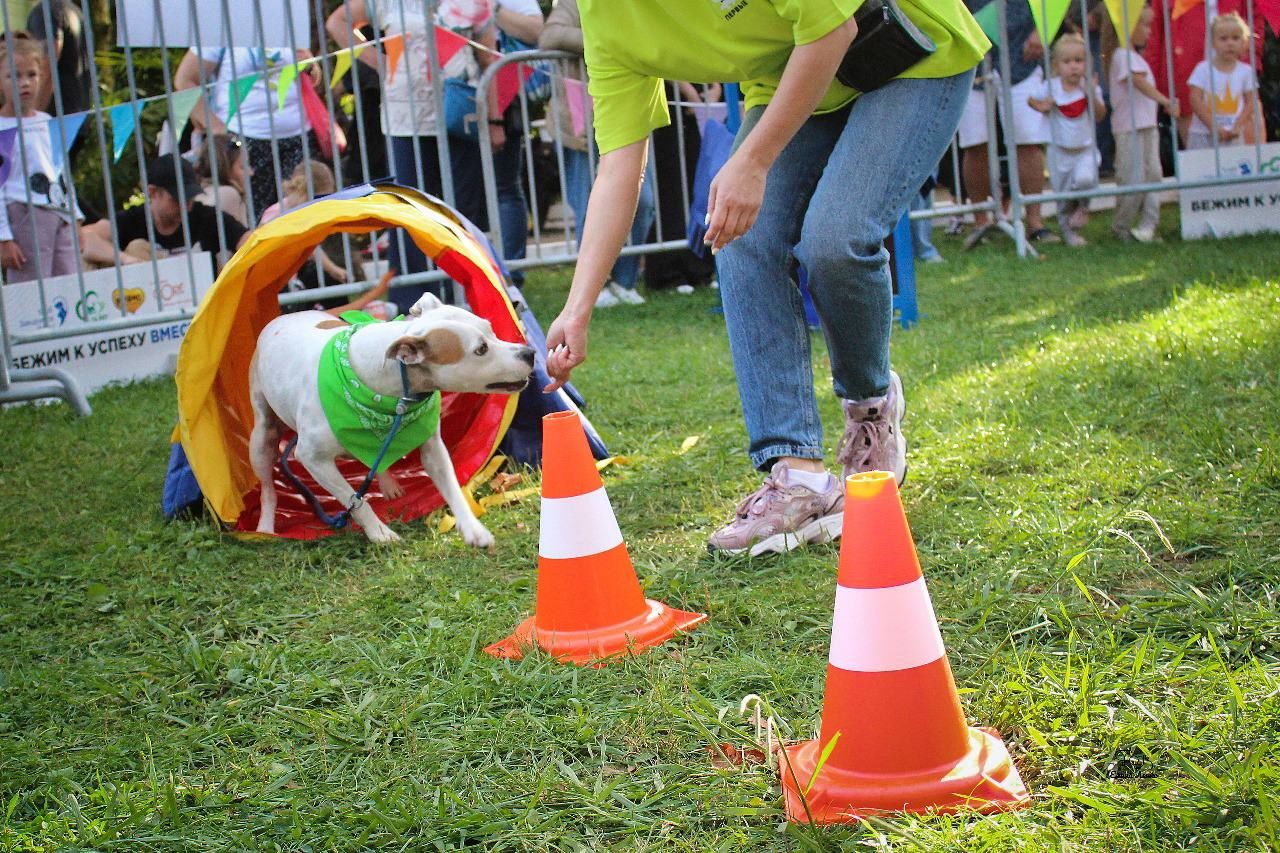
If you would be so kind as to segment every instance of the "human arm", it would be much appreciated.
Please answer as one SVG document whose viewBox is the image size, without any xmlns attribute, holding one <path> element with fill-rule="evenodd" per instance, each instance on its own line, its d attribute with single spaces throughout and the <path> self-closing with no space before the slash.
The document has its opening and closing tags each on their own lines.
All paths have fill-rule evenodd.
<svg viewBox="0 0 1280 853">
<path fill-rule="evenodd" d="M 584 52 L 583 35 L 576 0 L 561 0 L 552 7 L 537 43 L 539 48 L 550 50 L 561 50 L 581 56 Z"/>
<path fill-rule="evenodd" d="M 1107 108 L 1103 93 L 1101 89 L 1098 85 L 1096 77 L 1092 77 L 1091 82 L 1093 90 L 1093 95 L 1091 102 L 1095 122 L 1101 122 L 1106 116 L 1107 112 Z"/>
<path fill-rule="evenodd" d="M 1053 105 L 1053 100 L 1047 97 L 1028 96 L 1027 101 L 1028 105 L 1037 111 L 1044 114 L 1049 113 Z"/>
<path fill-rule="evenodd" d="M 708 226 L 704 241 L 715 252 L 746 232 L 755 221 L 763 198 L 766 176 L 774 161 L 822 100 L 857 30 L 856 22 L 851 18 L 819 39 L 796 47 L 787 62 L 776 92 L 759 121 L 724 165 L 711 184 L 708 202 Z"/>
<path fill-rule="evenodd" d="M 117 254 L 112 244 L 110 220 L 103 218 L 80 229 L 81 247 L 81 256 L 83 260 L 100 265 L 109 266 L 117 264 Z M 118 256 L 120 265 L 135 263 L 140 259 L 122 252 Z"/>
<path fill-rule="evenodd" d="M 326 276 L 333 279 L 338 282 L 347 282 L 347 274 L 345 268 L 334 262 L 323 248 L 317 246 L 315 251 L 313 257 L 321 268 Z"/>
<path fill-rule="evenodd" d="M 358 30 L 370 21 L 370 17 L 365 0 L 345 0 L 326 19 L 325 30 L 341 50 L 367 41 Z M 359 60 L 371 68 L 378 69 L 377 53 L 365 50 L 359 55 Z"/>
<path fill-rule="evenodd" d="M 1154 100 L 1172 117 L 1177 118 L 1180 112 L 1176 99 L 1163 95 L 1149 79 L 1145 72 L 1137 72 L 1129 75 L 1134 89 L 1145 96 Z M 1115 85 L 1123 85 L 1123 77 L 1120 83 Z"/>
<path fill-rule="evenodd" d="M 1253 136 L 1252 132 L 1257 104 L 1256 91 L 1249 91 L 1242 94 L 1242 108 L 1232 128 L 1238 136 L 1242 134 L 1246 136 L 1246 141 L 1252 141 Z"/>
<path fill-rule="evenodd" d="M 487 123 L 491 144 L 494 149 L 502 148 L 506 141 L 505 129 L 502 117 L 502 112 L 499 107 L 497 85 L 490 85 L 488 93 Z M 477 63 L 482 73 L 500 57 L 497 52 L 497 31 L 495 26 L 491 23 L 476 35 L 475 41 L 489 50 L 475 50 Z"/>
<path fill-rule="evenodd" d="M 210 81 L 217 72 L 218 63 L 203 61 L 193 47 L 183 57 L 174 73 L 173 84 L 175 91 L 193 88 L 200 86 L 203 66 L 203 80 Z M 207 134 L 221 134 L 226 132 L 225 122 L 210 108 L 207 90 L 196 103 L 190 114 L 190 122 L 197 129 L 202 130 Z"/>
<path fill-rule="evenodd" d="M 498 28 L 509 35 L 527 44 L 537 44 L 545 23 L 540 11 L 536 14 L 523 14 L 503 4 L 499 4 L 495 15 Z"/>
<path fill-rule="evenodd" d="M 644 172 L 648 142 L 646 138 L 602 154 L 588 204 L 579 255 L 569 295 L 561 312 L 548 329 L 547 340 L 548 353 L 547 370 L 553 381 L 543 390 L 549 394 L 568 381 L 572 370 L 587 359 L 587 329 L 595 302 L 628 236 L 635 213 Z"/>
<path fill-rule="evenodd" d="M 1227 141 L 1236 137 L 1239 133 L 1234 129 L 1223 128 L 1216 123 L 1215 118 L 1209 105 L 1205 91 L 1196 85 L 1190 85 L 1189 90 L 1189 96 L 1191 109 L 1194 115 L 1200 119 L 1206 127 L 1210 128 L 1220 141 Z"/>
<path fill-rule="evenodd" d="M 20 247 L 14 238 L 8 218 L 7 205 L 0 204 L 0 266 L 7 269 L 20 270 L 25 266 L 26 258 Z"/>
</svg>

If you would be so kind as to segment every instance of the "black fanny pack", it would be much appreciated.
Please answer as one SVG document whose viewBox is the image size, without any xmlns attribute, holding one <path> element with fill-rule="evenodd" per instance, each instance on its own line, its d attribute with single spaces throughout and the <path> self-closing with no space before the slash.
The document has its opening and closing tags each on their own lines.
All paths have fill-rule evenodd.
<svg viewBox="0 0 1280 853">
<path fill-rule="evenodd" d="M 836 73 L 836 79 L 843 84 L 864 93 L 872 91 L 886 84 L 935 52 L 937 46 L 903 12 L 894 0 L 867 0 L 854 15 L 858 31 Z"/>
</svg>

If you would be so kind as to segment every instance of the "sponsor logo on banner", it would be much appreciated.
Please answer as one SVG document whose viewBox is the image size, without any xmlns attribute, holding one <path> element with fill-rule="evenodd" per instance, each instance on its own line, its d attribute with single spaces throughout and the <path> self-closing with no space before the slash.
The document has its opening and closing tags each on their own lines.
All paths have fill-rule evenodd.
<svg viewBox="0 0 1280 853">
<path fill-rule="evenodd" d="M 108 384 L 151 377 L 172 369 L 173 360 L 189 326 L 189 318 L 121 330 L 86 332 L 77 328 L 89 323 L 126 317 L 141 317 L 182 308 L 195 312 L 193 293 L 202 294 L 212 285 L 212 265 L 206 253 L 193 264 L 197 278 L 193 285 L 188 279 L 189 269 L 185 256 L 163 259 L 154 264 L 131 265 L 117 269 L 84 272 L 82 292 L 79 275 L 46 278 L 42 287 L 35 282 L 13 283 L 2 288 L 5 310 L 11 329 L 27 332 L 57 328 L 64 336 L 50 340 L 12 344 L 10 368 L 25 369 L 59 366 L 78 380 L 84 393 L 91 393 Z"/>
<path fill-rule="evenodd" d="M 1270 143 L 1257 148 L 1250 146 L 1231 146 L 1218 149 L 1217 157 L 1211 148 L 1178 152 L 1179 174 L 1183 180 L 1200 180 L 1218 177 L 1275 176 L 1275 180 L 1181 190 L 1180 197 L 1182 235 L 1184 239 L 1231 236 L 1269 231 L 1280 232 L 1280 143 Z"/>
</svg>

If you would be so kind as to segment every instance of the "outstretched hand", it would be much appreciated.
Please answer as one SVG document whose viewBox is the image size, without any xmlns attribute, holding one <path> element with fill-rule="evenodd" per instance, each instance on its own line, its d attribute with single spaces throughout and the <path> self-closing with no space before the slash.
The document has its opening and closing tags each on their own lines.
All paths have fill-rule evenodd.
<svg viewBox="0 0 1280 853">
<path fill-rule="evenodd" d="M 543 388 L 543 393 L 552 393 L 569 381 L 572 370 L 583 363 L 587 357 L 587 330 L 589 317 L 581 318 L 562 313 L 550 325 L 546 338 L 548 351 L 547 358 L 547 371 L 553 381 Z"/>
<path fill-rule="evenodd" d="M 747 232 L 755 222 L 762 205 L 768 168 L 752 161 L 740 150 L 729 158 L 711 183 L 708 200 L 708 221 L 704 242 L 716 252 Z"/>
</svg>

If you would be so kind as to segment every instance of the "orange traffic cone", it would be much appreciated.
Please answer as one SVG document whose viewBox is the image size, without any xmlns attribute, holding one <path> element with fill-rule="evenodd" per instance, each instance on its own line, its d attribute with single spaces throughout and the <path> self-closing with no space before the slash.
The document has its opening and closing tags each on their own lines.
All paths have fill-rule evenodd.
<svg viewBox="0 0 1280 853">
<path fill-rule="evenodd" d="M 892 473 L 870 472 L 847 477 L 845 513 L 825 699 L 819 739 L 787 747 L 781 770 L 788 817 L 796 822 L 842 823 L 885 812 L 953 812 L 965 809 L 988 812 L 1024 807 L 1030 799 L 1002 740 L 994 731 L 967 726 Z M 831 749 L 824 764 L 819 760 L 824 749 Z"/>
<path fill-rule="evenodd" d="M 677 610 L 659 602 L 645 599 L 576 411 L 551 413 L 543 417 L 543 474 L 536 615 L 520 624 L 511 636 L 485 649 L 496 657 L 521 658 L 524 648 L 536 644 L 553 656 L 580 664 L 597 663 L 623 652 L 655 646 L 705 620 L 707 615 Z"/>
</svg>

